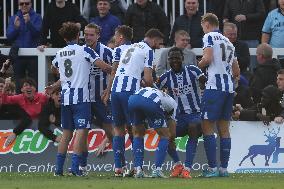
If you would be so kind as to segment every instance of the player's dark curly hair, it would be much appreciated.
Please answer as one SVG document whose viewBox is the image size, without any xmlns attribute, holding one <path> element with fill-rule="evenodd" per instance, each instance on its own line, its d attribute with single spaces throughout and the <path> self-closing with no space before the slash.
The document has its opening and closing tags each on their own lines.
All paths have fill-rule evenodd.
<svg viewBox="0 0 284 189">
<path fill-rule="evenodd" d="M 170 50 L 168 51 L 168 55 L 169 57 L 170 53 L 174 52 L 178 52 L 183 56 L 181 57 L 185 56 L 183 54 L 183 50 L 181 48 L 175 47 L 174 47 L 170 48 Z"/>
<path fill-rule="evenodd" d="M 63 22 L 61 29 L 60 27 L 59 33 L 61 37 L 68 41 L 72 41 L 76 39 L 77 39 L 77 37 L 79 33 L 80 29 L 79 29 L 78 25 L 74 24 L 76 23 L 70 22 L 65 22 L 64 24 Z"/>
</svg>

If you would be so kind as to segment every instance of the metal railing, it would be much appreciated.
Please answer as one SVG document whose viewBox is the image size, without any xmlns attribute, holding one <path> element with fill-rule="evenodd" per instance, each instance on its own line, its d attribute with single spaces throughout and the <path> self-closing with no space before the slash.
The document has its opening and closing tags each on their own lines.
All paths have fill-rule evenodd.
<svg viewBox="0 0 284 189">
<path fill-rule="evenodd" d="M 47 84 L 48 80 L 48 60 L 50 57 L 55 55 L 58 50 L 61 50 L 58 48 L 47 48 L 42 52 L 41 52 L 35 48 L 20 48 L 19 51 L 19 56 L 37 56 L 38 58 L 38 91 L 42 92 Z M 284 52 L 284 48 L 274 48 L 273 51 L 273 56 L 276 57 L 280 55 L 284 55 L 283 52 Z M 201 48 L 196 48 L 191 50 L 198 56 L 202 55 L 203 51 Z M 6 55 L 10 54 L 9 53 L 10 48 L 0 48 L 1 53 Z M 256 48 L 250 48 L 250 55 L 256 55 Z M 158 53 L 160 52 L 155 52 Z"/>
</svg>

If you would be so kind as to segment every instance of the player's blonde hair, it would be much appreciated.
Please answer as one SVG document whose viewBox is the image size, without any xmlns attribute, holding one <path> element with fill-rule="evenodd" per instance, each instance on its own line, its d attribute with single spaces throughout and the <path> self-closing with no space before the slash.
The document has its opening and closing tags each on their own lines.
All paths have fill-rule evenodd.
<svg viewBox="0 0 284 189">
<path fill-rule="evenodd" d="M 86 28 L 95 29 L 96 34 L 98 34 L 98 36 L 101 32 L 101 27 L 93 23 L 90 23 L 84 27 Z"/>
<path fill-rule="evenodd" d="M 207 22 L 211 25 L 215 27 L 219 27 L 219 23 L 218 18 L 215 14 L 211 13 L 206 13 L 206 14 L 202 16 L 201 24 L 202 23 L 203 23 Z"/>
</svg>

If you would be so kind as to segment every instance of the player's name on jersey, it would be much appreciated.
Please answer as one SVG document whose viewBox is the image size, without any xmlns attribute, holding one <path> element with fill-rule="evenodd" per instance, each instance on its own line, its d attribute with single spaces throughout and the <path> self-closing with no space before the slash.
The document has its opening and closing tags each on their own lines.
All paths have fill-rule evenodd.
<svg viewBox="0 0 284 189">
<path fill-rule="evenodd" d="M 213 36 L 214 40 L 222 40 L 224 39 L 220 36 Z"/>
<path fill-rule="evenodd" d="M 137 47 L 143 49 L 146 47 L 143 45 L 143 44 L 137 43 L 132 46 Z"/>
<path fill-rule="evenodd" d="M 60 57 L 66 56 L 70 56 L 75 55 L 75 50 L 71 50 L 73 51 L 61 51 L 60 53 Z"/>
</svg>

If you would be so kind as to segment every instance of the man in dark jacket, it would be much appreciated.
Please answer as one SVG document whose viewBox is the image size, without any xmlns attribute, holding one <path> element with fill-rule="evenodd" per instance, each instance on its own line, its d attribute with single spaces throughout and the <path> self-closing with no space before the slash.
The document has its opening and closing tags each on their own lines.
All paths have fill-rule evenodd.
<svg viewBox="0 0 284 189">
<path fill-rule="evenodd" d="M 255 103 L 259 103 L 261 99 L 261 90 L 267 86 L 272 85 L 276 86 L 277 71 L 280 69 L 280 65 L 278 61 L 278 60 L 272 58 L 273 52 L 271 46 L 266 43 L 262 43 L 257 47 L 256 54 L 258 62 L 259 63 L 255 69 L 254 72 L 253 76 L 250 81 L 250 87 L 252 94 L 253 99 Z"/>
<path fill-rule="evenodd" d="M 74 4 L 69 1 L 61 0 L 55 0 L 48 5 L 44 13 L 43 22 L 41 41 L 41 46 L 39 46 L 39 50 L 43 51 L 47 44 L 47 37 L 49 34 L 49 30 L 50 32 L 50 42 L 52 47 L 55 48 L 60 48 L 66 46 L 66 42 L 64 40 L 59 34 L 58 32 L 64 22 L 75 22 L 78 26 L 78 27 L 82 29 L 83 28 L 87 25 L 87 21 L 80 15 L 80 11 L 78 7 Z"/>
<path fill-rule="evenodd" d="M 249 48 L 256 48 L 259 42 L 261 35 L 261 31 L 265 15 L 265 9 L 262 0 L 227 0 L 224 8 L 223 23 L 228 21 L 232 22 L 236 24 L 238 28 L 238 33 L 239 39 L 247 43 Z M 251 71 L 257 66 L 257 61 L 255 56 L 251 56 L 250 61 L 250 69 Z"/>
<path fill-rule="evenodd" d="M 147 0 L 138 0 L 133 4 L 128 7 L 126 14 L 125 25 L 127 25 L 133 28 L 133 42 L 138 42 L 142 40 L 143 40 L 145 34 L 149 29 L 154 28 L 158 29 L 163 33 L 165 37 L 164 42 L 167 43 L 169 34 L 170 32 L 170 25 L 164 11 L 155 3 L 151 2 Z"/>
<path fill-rule="evenodd" d="M 202 41 L 203 35 L 204 35 L 200 24 L 201 22 L 201 18 L 202 14 L 198 10 L 199 4 L 198 0 L 186 0 L 185 3 L 185 7 L 186 13 L 177 18 L 176 19 L 174 23 L 170 37 L 170 43 L 173 44 L 174 40 L 174 34 L 179 30 L 184 30 L 188 32 L 190 37 L 191 37 L 191 47 L 194 48 L 201 48 L 202 46 Z"/>
<path fill-rule="evenodd" d="M 234 23 L 237 25 L 239 33 L 239 38 L 242 40 L 258 40 L 260 39 L 261 31 L 265 14 L 265 10 L 264 6 L 263 1 L 257 0 L 227 0 L 225 5 L 223 19 L 224 17 L 224 22 L 229 21 Z"/>
</svg>

